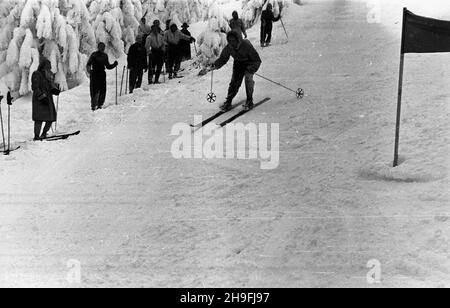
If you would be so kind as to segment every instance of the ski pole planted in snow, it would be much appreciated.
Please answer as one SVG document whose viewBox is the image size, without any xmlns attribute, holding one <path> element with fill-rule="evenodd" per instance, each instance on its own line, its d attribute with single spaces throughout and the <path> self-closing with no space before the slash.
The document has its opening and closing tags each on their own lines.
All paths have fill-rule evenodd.
<svg viewBox="0 0 450 308">
<path fill-rule="evenodd" d="M 54 133 L 57 133 L 58 118 L 59 106 L 59 94 L 57 97 L 56 112 L 55 130 Z M 60 87 L 58 83 L 57 88 L 59 91 L 60 89 Z"/>
<path fill-rule="evenodd" d="M 270 79 L 265 77 L 258 74 L 255 74 L 255 75 L 268 81 L 286 89 L 290 91 L 295 93 L 297 98 L 300 99 L 302 99 L 304 96 L 304 90 L 301 88 L 299 88 L 296 90 L 291 89 L 281 84 Z"/>
<path fill-rule="evenodd" d="M 11 127 L 10 123 L 11 117 L 11 112 L 12 98 L 10 92 L 8 92 L 7 96 L 8 114 L 8 147 L 4 154 L 7 155 L 9 155 L 11 150 Z"/>
<path fill-rule="evenodd" d="M 127 71 L 125 85 L 125 94 L 128 94 L 128 86 L 129 74 L 129 70 L 127 67 Z"/>
<path fill-rule="evenodd" d="M 126 66 L 124 66 L 123 69 L 122 77 L 121 79 L 120 94 L 119 96 L 122 96 L 123 82 L 123 81 L 125 74 Z"/>
<path fill-rule="evenodd" d="M 216 101 L 216 96 L 214 92 L 213 91 L 213 85 L 214 79 L 213 81 L 214 76 L 213 72 L 215 71 L 213 70 L 211 70 L 211 91 L 207 96 L 207 101 L 210 103 L 212 103 Z"/>
<path fill-rule="evenodd" d="M 283 22 L 282 18 L 280 18 L 281 23 L 287 38 L 289 40 L 288 34 Z"/>
<path fill-rule="evenodd" d="M 115 90 L 115 102 L 117 106 L 118 103 L 118 70 L 116 65 L 115 70 L 115 87 L 116 85 Z"/>
<path fill-rule="evenodd" d="M 0 118 L 2 134 L 3 142 L 4 153 L 6 153 L 6 144 L 4 132 L 3 119 L 1 105 L 1 101 L 3 98 L 3 96 L 0 96 Z"/>
</svg>

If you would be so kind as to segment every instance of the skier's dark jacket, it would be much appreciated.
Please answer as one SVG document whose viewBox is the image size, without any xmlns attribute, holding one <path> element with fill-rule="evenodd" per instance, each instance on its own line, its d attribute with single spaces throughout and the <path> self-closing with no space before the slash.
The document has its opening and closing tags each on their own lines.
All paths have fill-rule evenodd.
<svg viewBox="0 0 450 308">
<path fill-rule="evenodd" d="M 110 64 L 109 61 L 108 56 L 105 52 L 95 51 L 90 57 L 87 63 L 88 71 L 90 74 L 95 76 L 102 75 L 106 75 L 105 72 L 105 68 L 109 70 L 113 69 L 118 65 Z M 90 72 L 89 70 L 90 67 Z"/>
<path fill-rule="evenodd" d="M 246 71 L 252 74 L 257 72 L 262 62 L 260 57 L 258 53 L 253 46 L 247 39 L 241 39 L 237 49 L 235 49 L 229 44 L 224 48 L 218 60 L 214 64 L 217 69 L 219 69 L 227 63 L 230 58 L 230 56 L 234 58 L 234 67 L 237 68 L 245 67 Z"/>
<path fill-rule="evenodd" d="M 144 46 L 140 43 L 135 43 L 130 47 L 127 60 L 129 69 L 147 69 L 148 67 L 147 56 L 147 52 Z"/>
<path fill-rule="evenodd" d="M 45 71 L 45 65 L 49 64 L 48 60 L 44 60 L 40 65 L 38 69 L 32 75 L 32 89 L 33 93 L 32 100 L 32 121 L 52 122 L 56 122 L 56 112 L 54 103 L 53 99 L 53 95 L 59 95 L 60 92 L 53 80 L 53 76 L 51 71 Z"/>
<path fill-rule="evenodd" d="M 273 26 L 273 22 L 276 22 L 280 20 L 281 19 L 281 15 L 277 16 L 279 17 L 274 17 L 274 15 L 273 11 L 269 10 L 265 10 L 262 12 L 261 19 L 261 26 L 266 29 L 268 30 L 272 30 Z"/>
</svg>

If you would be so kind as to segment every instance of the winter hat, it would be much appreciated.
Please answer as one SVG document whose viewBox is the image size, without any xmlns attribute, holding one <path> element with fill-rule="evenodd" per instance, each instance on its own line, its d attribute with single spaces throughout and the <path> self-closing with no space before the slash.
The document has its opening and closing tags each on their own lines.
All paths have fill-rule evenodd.
<svg viewBox="0 0 450 308">
<path fill-rule="evenodd" d="M 187 28 L 185 29 L 189 28 L 189 25 L 185 22 L 184 22 L 181 27 L 182 28 Z"/>
</svg>

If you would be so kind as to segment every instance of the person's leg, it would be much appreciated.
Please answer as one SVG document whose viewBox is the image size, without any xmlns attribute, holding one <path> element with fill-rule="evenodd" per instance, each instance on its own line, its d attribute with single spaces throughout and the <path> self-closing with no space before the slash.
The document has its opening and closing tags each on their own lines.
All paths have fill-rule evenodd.
<svg viewBox="0 0 450 308">
<path fill-rule="evenodd" d="M 101 81 L 101 85 L 99 90 L 99 94 L 98 105 L 97 107 L 100 109 L 102 108 L 105 102 L 107 88 L 106 83 L 106 73 L 105 75 Z"/>
<path fill-rule="evenodd" d="M 156 69 L 155 78 L 155 83 L 159 83 L 159 78 L 161 74 L 164 62 L 164 59 L 162 51 L 156 53 L 154 61 L 155 62 L 154 64 Z"/>
<path fill-rule="evenodd" d="M 96 82 L 95 77 L 91 77 L 90 86 L 91 104 L 91 108 L 94 112 L 97 107 L 99 94 L 98 87 L 98 86 Z"/>
<path fill-rule="evenodd" d="M 261 46 L 264 46 L 265 40 L 265 28 L 261 23 L 260 38 L 260 42 Z"/>
<path fill-rule="evenodd" d="M 245 69 L 238 67 L 234 67 L 233 69 L 233 73 L 231 81 L 229 86 L 228 93 L 225 104 L 231 105 L 232 102 L 238 93 L 242 83 L 245 73 Z"/>
<path fill-rule="evenodd" d="M 169 78 L 171 78 L 174 72 L 175 58 L 175 54 L 173 46 L 170 50 L 169 48 L 168 57 L 167 65 L 169 65 L 166 68 L 169 75 Z"/>
<path fill-rule="evenodd" d="M 136 74 L 137 74 L 136 88 L 140 88 L 142 84 L 143 76 L 143 69 L 138 69 Z"/>
<path fill-rule="evenodd" d="M 271 43 L 272 33 L 273 28 L 271 25 L 269 28 L 268 26 L 267 33 L 266 41 L 266 45 L 269 45 Z"/>
<path fill-rule="evenodd" d="M 247 99 L 246 103 L 246 107 L 248 108 L 252 108 L 253 106 L 253 97 L 254 87 L 255 83 L 253 77 L 255 76 L 247 71 L 245 74 L 245 82 Z"/>
<path fill-rule="evenodd" d="M 43 122 L 41 121 L 35 121 L 34 124 L 34 140 L 40 140 L 42 125 Z"/>
<path fill-rule="evenodd" d="M 48 133 L 52 126 L 52 122 L 46 122 L 42 133 L 41 138 L 44 138 L 42 139 L 46 138 Z"/>
<path fill-rule="evenodd" d="M 151 84 L 153 80 L 153 76 L 155 72 L 154 71 L 154 63 L 153 59 L 154 59 L 153 53 L 148 56 L 149 65 L 148 72 L 148 84 Z"/>
<path fill-rule="evenodd" d="M 130 69 L 129 89 L 129 93 L 133 93 L 134 88 L 136 87 L 137 79 L 138 75 L 137 74 L 137 70 L 135 68 L 131 68 L 133 69 Z"/>
<path fill-rule="evenodd" d="M 181 67 L 182 57 L 180 50 L 177 50 L 174 57 L 175 57 L 174 70 L 174 75 L 177 76 L 178 72 L 179 72 Z"/>
</svg>

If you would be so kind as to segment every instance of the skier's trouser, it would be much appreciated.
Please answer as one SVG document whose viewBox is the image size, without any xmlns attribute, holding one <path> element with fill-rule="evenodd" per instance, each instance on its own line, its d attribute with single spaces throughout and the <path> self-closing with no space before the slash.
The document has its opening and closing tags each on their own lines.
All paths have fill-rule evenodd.
<svg viewBox="0 0 450 308">
<path fill-rule="evenodd" d="M 272 24 L 268 24 L 270 25 L 261 26 L 261 39 L 260 37 L 261 44 L 266 43 L 268 43 L 267 44 L 271 42 L 273 25 Z"/>
<path fill-rule="evenodd" d="M 231 82 L 229 86 L 228 94 L 227 98 L 227 102 L 231 102 L 235 98 L 238 93 L 244 79 L 245 78 L 246 93 L 247 97 L 247 101 L 253 101 L 253 97 L 254 87 L 255 83 L 253 79 L 254 74 L 249 73 L 246 69 L 246 65 L 238 65 L 235 64 L 233 68 L 233 73 Z"/>
<path fill-rule="evenodd" d="M 91 106 L 92 110 L 94 110 L 98 108 L 101 108 L 104 104 L 106 96 L 106 74 L 107 73 L 104 72 L 97 74 L 92 74 L 91 77 L 90 88 L 91 102 Z"/>
<path fill-rule="evenodd" d="M 34 132 L 35 138 L 39 138 L 41 135 L 42 125 L 44 122 L 42 121 L 35 121 L 34 124 Z M 44 130 L 43 129 L 42 135 L 46 135 L 51 128 L 52 122 L 45 122 Z"/>
<path fill-rule="evenodd" d="M 152 80 L 154 74 L 155 77 L 155 81 L 159 81 L 159 79 L 162 69 L 164 61 L 164 52 L 160 49 L 152 49 L 152 54 L 150 55 L 149 64 L 150 62 L 149 76 L 148 78 L 150 83 Z"/>
<path fill-rule="evenodd" d="M 180 53 L 179 46 L 177 45 L 170 44 L 168 48 L 168 54 L 167 67 L 167 72 L 170 74 L 176 73 L 179 71 L 181 64 L 181 58 Z"/>
<path fill-rule="evenodd" d="M 130 71 L 129 87 L 130 93 L 133 93 L 133 90 L 136 88 L 140 88 L 142 84 L 143 76 L 143 69 L 141 68 L 131 68 Z"/>
</svg>

